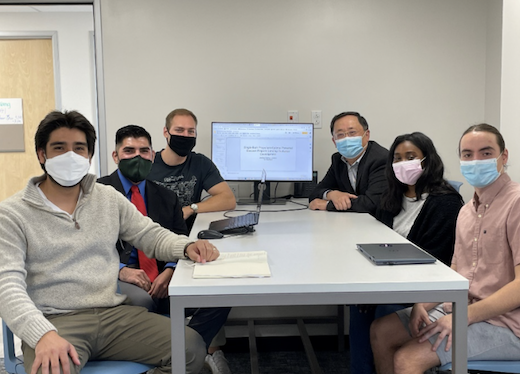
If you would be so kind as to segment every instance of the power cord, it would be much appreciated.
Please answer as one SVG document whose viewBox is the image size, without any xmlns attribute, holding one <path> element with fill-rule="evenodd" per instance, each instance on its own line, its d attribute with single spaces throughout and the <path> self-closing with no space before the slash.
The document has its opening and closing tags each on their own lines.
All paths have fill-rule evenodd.
<svg viewBox="0 0 520 374">
<path fill-rule="evenodd" d="M 267 213 L 268 212 L 288 212 L 295 211 L 304 210 L 308 209 L 309 206 L 307 204 L 303 204 L 295 201 L 289 200 L 288 201 L 289 203 L 293 203 L 293 204 L 301 206 L 301 208 L 289 209 L 267 210 L 262 210 L 261 208 L 261 212 Z M 241 209 L 237 209 L 233 210 L 229 210 L 223 213 L 223 217 L 230 218 L 234 217 L 233 215 L 229 215 L 229 213 L 236 212 L 242 212 L 253 213 L 257 211 L 255 210 Z"/>
</svg>

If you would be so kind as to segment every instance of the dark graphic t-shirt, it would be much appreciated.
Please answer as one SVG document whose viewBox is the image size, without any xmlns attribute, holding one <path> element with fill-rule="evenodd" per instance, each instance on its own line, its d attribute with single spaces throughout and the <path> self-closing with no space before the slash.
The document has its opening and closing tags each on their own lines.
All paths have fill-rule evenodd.
<svg viewBox="0 0 520 374">
<path fill-rule="evenodd" d="M 148 179 L 177 193 L 181 206 L 188 206 L 194 203 L 200 202 L 201 196 L 203 190 L 207 191 L 220 182 L 224 181 L 217 168 L 211 160 L 204 155 L 192 152 L 188 155 L 186 160 L 182 165 L 170 166 L 165 164 L 160 151 L 156 155 L 151 171 L 147 179 Z"/>
</svg>

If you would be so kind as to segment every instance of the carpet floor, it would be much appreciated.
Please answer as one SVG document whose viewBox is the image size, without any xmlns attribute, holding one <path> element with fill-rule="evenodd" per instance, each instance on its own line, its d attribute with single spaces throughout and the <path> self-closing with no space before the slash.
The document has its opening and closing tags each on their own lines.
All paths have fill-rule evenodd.
<svg viewBox="0 0 520 374">
<path fill-rule="evenodd" d="M 259 373 L 280 374 L 310 374 L 311 370 L 304 351 L 303 345 L 299 337 L 290 337 L 286 338 L 257 338 L 258 360 Z M 323 372 L 327 374 L 349 374 L 349 356 L 348 351 L 338 352 L 337 347 L 337 342 L 335 337 L 311 337 L 312 342 L 318 362 Z M 248 343 L 247 339 L 228 339 L 227 344 L 223 348 L 225 355 L 228 360 L 230 369 L 233 374 L 246 374 L 251 372 L 251 367 Z M 211 374 L 209 370 L 205 369 L 204 374 Z"/>
</svg>

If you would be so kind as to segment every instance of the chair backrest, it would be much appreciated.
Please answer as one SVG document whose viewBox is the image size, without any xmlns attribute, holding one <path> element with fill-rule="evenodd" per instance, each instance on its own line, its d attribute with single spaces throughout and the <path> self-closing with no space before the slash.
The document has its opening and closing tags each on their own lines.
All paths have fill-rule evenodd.
<svg viewBox="0 0 520 374">
<path fill-rule="evenodd" d="M 463 182 L 456 181 L 452 180 L 448 180 L 448 181 L 452 186 L 453 187 L 455 188 L 457 192 L 460 192 L 460 188 L 463 184 Z"/>
<path fill-rule="evenodd" d="M 503 373 L 520 373 L 520 361 L 468 361 L 467 368 L 468 366 L 468 370 L 480 370 L 488 372 Z M 451 370 L 451 363 L 447 364 L 442 366 L 441 365 L 440 370 L 446 371 L 447 370 Z"/>
<path fill-rule="evenodd" d="M 4 354 L 4 362 L 6 371 L 10 374 L 25 374 L 22 360 L 16 357 L 14 341 L 14 337 L 12 332 L 7 326 L 2 319 L 3 340 Z"/>
<path fill-rule="evenodd" d="M 130 361 L 89 361 L 81 371 L 82 374 L 141 374 L 153 368 L 154 366 Z M 15 352 L 14 337 L 12 332 L 5 323 L 6 322 L 2 321 L 3 335 L 4 357 L 5 368 L 8 374 L 26 374 L 23 364 L 23 360 L 17 358 Z"/>
</svg>

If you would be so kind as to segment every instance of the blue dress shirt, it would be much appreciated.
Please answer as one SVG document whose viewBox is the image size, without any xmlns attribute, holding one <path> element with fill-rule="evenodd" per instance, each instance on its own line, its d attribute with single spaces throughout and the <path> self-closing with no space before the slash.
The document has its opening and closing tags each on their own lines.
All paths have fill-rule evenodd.
<svg viewBox="0 0 520 374">
<path fill-rule="evenodd" d="M 125 192 L 125 196 L 131 201 L 131 188 L 134 184 L 130 181 L 123 175 L 118 168 L 117 172 L 122 184 L 123 188 Z M 120 270 L 125 266 L 138 263 L 138 256 L 137 249 L 134 247 L 129 257 L 128 264 L 120 263 Z M 146 207 L 147 205 L 147 200 L 145 191 L 146 181 L 147 180 L 143 180 L 137 185 L 141 194 L 143 197 Z M 174 268 L 177 264 L 174 262 L 170 262 L 165 265 L 165 267 L 169 267 Z"/>
</svg>

